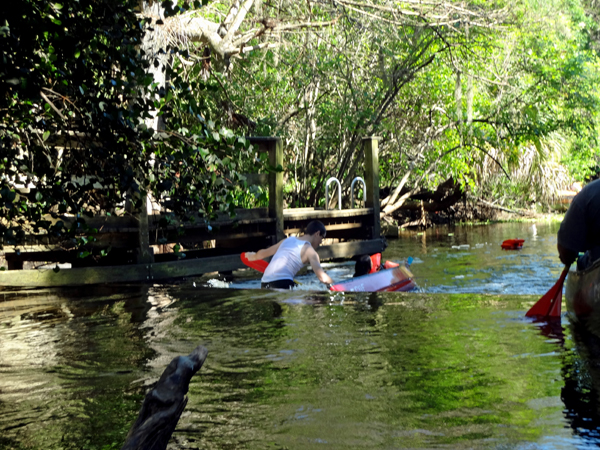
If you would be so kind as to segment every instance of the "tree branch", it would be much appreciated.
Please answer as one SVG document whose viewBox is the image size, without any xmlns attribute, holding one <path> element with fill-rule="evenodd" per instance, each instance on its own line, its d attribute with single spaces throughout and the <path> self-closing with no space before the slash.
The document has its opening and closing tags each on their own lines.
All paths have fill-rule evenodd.
<svg viewBox="0 0 600 450">
<path fill-rule="evenodd" d="M 67 120 L 62 114 L 60 111 L 46 95 L 41 91 L 40 90 L 40 94 L 42 97 L 51 107 L 59 116 L 63 121 L 67 121 Z"/>
<path fill-rule="evenodd" d="M 254 3 L 254 0 L 246 0 L 237 13 L 236 17 L 233 21 L 231 26 L 228 30 L 226 35 L 222 38 L 225 43 L 228 43 L 232 41 L 234 35 L 238 30 L 250 9 Z"/>
<path fill-rule="evenodd" d="M 478 145 L 476 144 L 471 144 L 471 146 L 479 150 L 484 153 L 496 163 L 502 170 L 508 179 L 510 181 L 512 180 L 511 179 L 508 173 L 497 159 L 484 149 Z"/>
</svg>

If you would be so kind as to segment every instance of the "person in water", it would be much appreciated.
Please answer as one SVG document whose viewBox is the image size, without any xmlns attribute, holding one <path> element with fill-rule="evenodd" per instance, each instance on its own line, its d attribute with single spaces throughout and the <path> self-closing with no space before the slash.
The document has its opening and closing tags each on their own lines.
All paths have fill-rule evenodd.
<svg viewBox="0 0 600 450">
<path fill-rule="evenodd" d="M 357 277 L 365 275 L 370 273 L 372 269 L 372 258 L 368 255 L 361 255 L 356 262 L 355 267 L 355 272 L 353 277 Z"/>
<path fill-rule="evenodd" d="M 289 289 L 294 287 L 294 276 L 306 264 L 310 264 L 314 272 L 320 281 L 327 285 L 333 284 L 333 280 L 324 271 L 320 263 L 320 259 L 316 250 L 326 235 L 326 229 L 323 223 L 319 221 L 312 221 L 307 226 L 305 233 L 302 237 L 289 237 L 266 249 L 262 249 L 257 252 L 245 252 L 249 262 L 273 256 L 261 279 L 261 287 L 267 289 Z"/>
<path fill-rule="evenodd" d="M 577 258 L 580 253 L 585 253 L 579 259 L 577 265 L 578 270 L 583 270 L 600 258 L 600 180 L 595 180 L 587 185 L 574 197 L 560 226 L 557 236 L 557 248 L 561 262 L 566 265 L 572 264 Z"/>
</svg>

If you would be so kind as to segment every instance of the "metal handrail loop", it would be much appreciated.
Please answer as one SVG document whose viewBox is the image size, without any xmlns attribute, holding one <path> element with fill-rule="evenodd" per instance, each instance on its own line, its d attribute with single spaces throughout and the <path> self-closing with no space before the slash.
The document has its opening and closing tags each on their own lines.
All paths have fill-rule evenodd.
<svg viewBox="0 0 600 450">
<path fill-rule="evenodd" d="M 341 184 L 337 178 L 333 177 L 332 177 L 327 180 L 326 185 L 325 198 L 326 196 L 325 202 L 325 206 L 326 210 L 329 210 L 329 185 L 332 181 L 333 182 L 337 183 L 338 191 L 338 209 L 340 210 L 342 209 L 341 188 Z"/>
<path fill-rule="evenodd" d="M 355 177 L 352 182 L 351 185 L 351 205 L 350 203 L 351 208 L 354 208 L 354 187 L 356 182 L 358 181 L 362 182 L 363 188 L 363 201 L 366 205 L 366 184 L 363 178 L 359 177 Z"/>
</svg>

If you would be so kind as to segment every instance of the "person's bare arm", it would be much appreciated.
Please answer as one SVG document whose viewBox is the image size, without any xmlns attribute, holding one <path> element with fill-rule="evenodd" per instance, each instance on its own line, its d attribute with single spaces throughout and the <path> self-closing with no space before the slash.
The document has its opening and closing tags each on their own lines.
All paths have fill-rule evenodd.
<svg viewBox="0 0 600 450">
<path fill-rule="evenodd" d="M 317 252 L 310 246 L 307 246 L 304 255 L 310 264 L 314 272 L 320 281 L 327 285 L 335 283 L 326 273 L 322 267 L 320 263 L 320 259 Z"/>
<path fill-rule="evenodd" d="M 261 260 L 274 255 L 283 241 L 283 240 L 276 244 L 266 249 L 262 249 L 256 252 L 246 252 L 245 255 L 249 261 Z"/>
</svg>

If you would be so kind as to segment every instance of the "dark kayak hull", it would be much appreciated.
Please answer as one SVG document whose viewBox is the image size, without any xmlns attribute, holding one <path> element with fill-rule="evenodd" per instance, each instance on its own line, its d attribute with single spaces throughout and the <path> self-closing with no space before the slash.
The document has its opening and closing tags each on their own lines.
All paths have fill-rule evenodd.
<svg viewBox="0 0 600 450">
<path fill-rule="evenodd" d="M 581 317 L 600 314 L 600 259 L 587 269 L 580 271 L 570 271 L 565 284 L 565 295 L 567 310 L 576 317 Z"/>
</svg>

